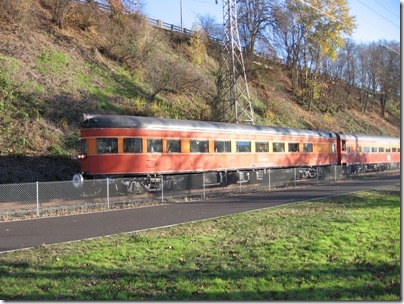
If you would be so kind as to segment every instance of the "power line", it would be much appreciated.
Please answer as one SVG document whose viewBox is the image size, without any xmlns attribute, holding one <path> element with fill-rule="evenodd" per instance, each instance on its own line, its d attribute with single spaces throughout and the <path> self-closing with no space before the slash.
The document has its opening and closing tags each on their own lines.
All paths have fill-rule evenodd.
<svg viewBox="0 0 404 304">
<path fill-rule="evenodd" d="M 299 1 L 308 6 L 318 11 L 322 14 L 325 15 L 331 19 L 342 24 L 343 24 L 342 22 L 334 17 L 323 11 L 306 2 L 302 0 L 299 0 Z"/>
<path fill-rule="evenodd" d="M 399 55 L 401 54 L 397 51 L 384 44 L 381 44 L 382 46 L 395 53 Z"/>
<path fill-rule="evenodd" d="M 344 25 L 344 23 L 338 19 L 327 13 L 302 0 L 299 0 L 299 1 L 308 6 L 309 6 L 314 9 L 318 11 L 322 14 L 327 16 L 329 18 L 343 25 Z M 351 37 L 352 39 L 352 35 L 351 34 L 341 33 L 343 35 L 347 37 Z"/>
<path fill-rule="evenodd" d="M 196 2 L 210 5 L 214 5 L 214 3 L 210 1 L 196 0 L 192 0 L 192 2 Z"/>
<path fill-rule="evenodd" d="M 400 29 L 400 27 L 392 22 L 392 21 L 388 19 L 384 16 L 375 10 L 364 3 L 360 0 L 356 0 L 360 3 L 366 7 L 371 10 L 378 15 L 384 19 L 392 24 L 396 27 Z"/>
<path fill-rule="evenodd" d="M 393 15 L 398 18 L 400 18 L 400 16 L 395 14 L 396 13 L 392 11 L 378 1 L 376 0 L 374 0 L 374 1 L 384 8 L 384 9 L 388 11 Z"/>
</svg>

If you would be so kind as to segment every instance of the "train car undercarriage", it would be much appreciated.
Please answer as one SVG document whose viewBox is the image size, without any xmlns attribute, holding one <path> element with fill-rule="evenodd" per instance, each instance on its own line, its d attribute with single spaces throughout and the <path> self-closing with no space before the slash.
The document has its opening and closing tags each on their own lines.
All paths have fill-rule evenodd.
<svg viewBox="0 0 404 304">
<path fill-rule="evenodd" d="M 120 191 L 132 194 L 138 194 L 146 192 L 158 192 L 163 189 L 168 190 L 188 190 L 197 188 L 214 187 L 223 187 L 236 184 L 259 183 L 269 178 L 270 169 L 265 169 L 209 172 L 194 173 L 173 175 L 156 174 L 145 176 L 132 177 L 124 176 L 86 176 L 86 179 L 103 179 L 108 178 L 112 181 L 117 179 L 117 187 Z M 308 167 L 306 168 L 298 168 L 296 178 L 316 178 L 318 173 L 324 171 L 319 167 Z M 82 174 L 75 174 L 73 178 L 73 184 L 76 188 L 80 188 L 83 184 L 85 179 Z"/>
<path fill-rule="evenodd" d="M 164 190 L 186 190 L 209 187 L 223 187 L 236 184 L 261 183 L 265 180 L 270 179 L 269 174 L 271 170 L 276 170 L 281 168 L 229 171 L 221 171 L 193 173 L 172 175 L 168 174 L 156 174 L 145 176 L 90 176 L 85 179 L 102 179 L 109 178 L 119 191 L 131 194 L 138 194 L 148 192 L 158 192 Z M 387 170 L 391 164 L 385 163 L 380 163 L 376 164 L 356 164 L 348 165 L 346 164 L 342 166 L 342 173 L 348 175 Z M 314 179 L 318 179 L 323 177 L 327 166 L 308 166 L 310 167 L 288 168 L 295 171 L 295 180 Z M 84 178 L 82 174 L 75 174 L 73 178 L 73 184 L 75 188 L 81 188 L 84 182 Z"/>
</svg>

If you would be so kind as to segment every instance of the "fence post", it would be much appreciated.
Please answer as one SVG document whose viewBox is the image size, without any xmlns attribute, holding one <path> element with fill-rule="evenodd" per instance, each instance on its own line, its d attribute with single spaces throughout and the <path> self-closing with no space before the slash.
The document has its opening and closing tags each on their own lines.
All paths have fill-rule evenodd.
<svg viewBox="0 0 404 304">
<path fill-rule="evenodd" d="M 164 178 L 162 174 L 161 177 L 161 202 L 164 203 Z"/>
<path fill-rule="evenodd" d="M 37 204 L 36 213 L 37 217 L 39 217 L 39 183 L 37 180 L 36 185 L 36 206 Z"/>
<path fill-rule="evenodd" d="M 107 183 L 107 204 L 109 210 L 110 208 L 110 204 L 109 189 L 109 178 L 106 179 Z"/>
<path fill-rule="evenodd" d="M 206 188 L 205 184 L 206 180 L 205 182 L 205 174 L 203 171 L 203 197 L 206 198 L 206 191 L 205 186 Z"/>
<path fill-rule="evenodd" d="M 239 174 L 238 178 L 239 184 L 239 193 L 241 193 L 241 173 L 242 172 L 238 171 L 238 176 Z"/>
<path fill-rule="evenodd" d="M 268 172 L 268 182 L 269 192 L 271 189 L 271 170 L 269 167 Z"/>
<path fill-rule="evenodd" d="M 334 165 L 334 171 L 335 179 L 335 183 L 337 180 L 337 167 L 338 166 Z"/>
</svg>

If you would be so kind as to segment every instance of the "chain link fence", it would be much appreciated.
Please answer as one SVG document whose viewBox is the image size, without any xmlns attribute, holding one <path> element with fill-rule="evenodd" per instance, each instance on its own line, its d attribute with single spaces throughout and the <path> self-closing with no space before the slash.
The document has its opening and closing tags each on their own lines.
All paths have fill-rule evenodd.
<svg viewBox="0 0 404 304">
<path fill-rule="evenodd" d="M 349 166 L 337 166 L 306 168 L 271 169 L 248 172 L 244 171 L 222 174 L 215 172 L 209 172 L 197 174 L 191 174 L 164 176 L 157 175 L 149 178 L 134 178 L 85 180 L 80 187 L 75 187 L 72 181 L 14 184 L 6 184 L 0 185 L 0 220 L 4 221 L 19 218 L 39 217 L 44 216 L 70 214 L 76 212 L 87 212 L 141 206 L 146 206 L 172 202 L 184 202 L 204 198 L 229 196 L 247 192 L 268 191 L 283 187 L 296 187 L 311 184 L 319 184 L 357 177 L 364 177 L 373 172 L 388 171 L 392 172 L 400 170 L 400 163 L 393 163 L 376 166 L 365 165 Z"/>
</svg>

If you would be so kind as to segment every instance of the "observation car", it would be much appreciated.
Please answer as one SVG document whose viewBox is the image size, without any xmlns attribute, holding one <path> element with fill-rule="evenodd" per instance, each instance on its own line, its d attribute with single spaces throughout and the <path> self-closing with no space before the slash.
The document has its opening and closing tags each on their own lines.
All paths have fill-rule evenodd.
<svg viewBox="0 0 404 304">
<path fill-rule="evenodd" d="M 85 178 L 106 178 L 130 177 L 137 183 L 150 191 L 159 187 L 160 175 L 174 176 L 178 174 L 208 172 L 208 183 L 218 185 L 235 179 L 239 182 L 248 182 L 253 174 L 258 181 L 267 173 L 267 169 L 276 168 L 305 167 L 337 165 L 364 162 L 399 162 L 400 143 L 398 138 L 386 138 L 340 134 L 328 131 L 323 131 L 213 122 L 116 115 L 84 115 L 80 136 L 81 151 L 78 157 L 81 163 L 81 174 L 76 174 L 73 179 L 75 185 L 79 186 Z M 374 153 L 373 146 L 378 147 Z M 368 154 L 367 147 L 371 147 Z"/>
</svg>

